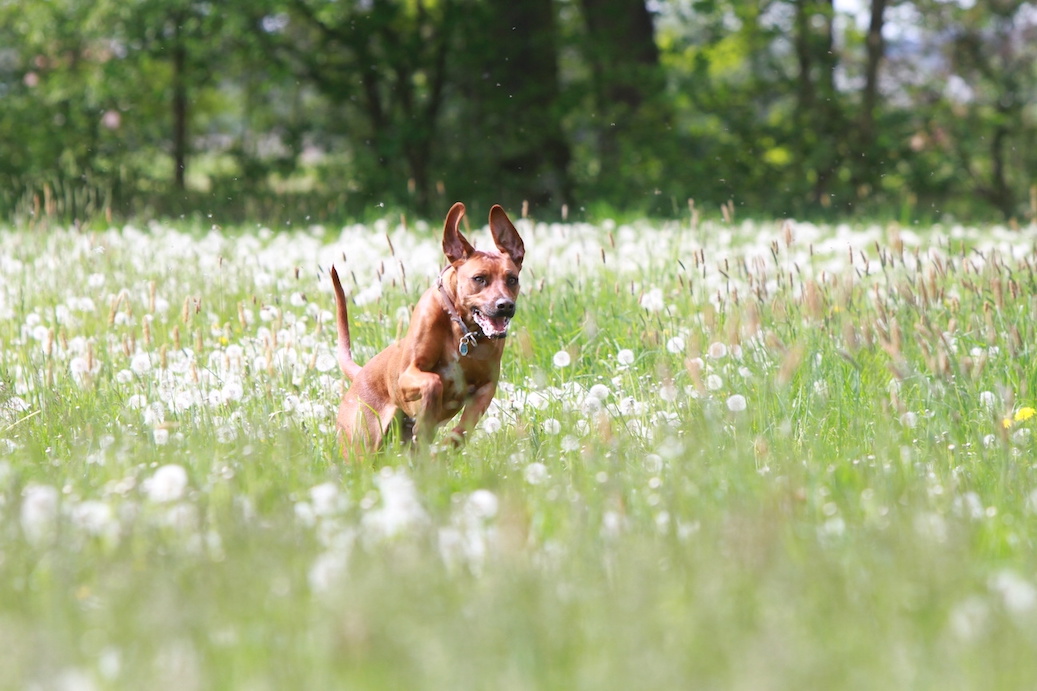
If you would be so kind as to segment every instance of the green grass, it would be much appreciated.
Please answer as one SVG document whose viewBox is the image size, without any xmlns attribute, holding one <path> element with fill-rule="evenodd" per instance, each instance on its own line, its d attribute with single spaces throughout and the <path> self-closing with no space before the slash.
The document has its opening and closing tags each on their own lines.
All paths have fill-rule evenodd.
<svg viewBox="0 0 1037 691">
<path fill-rule="evenodd" d="M 491 419 L 460 451 L 388 449 L 361 462 L 343 463 L 334 434 L 339 370 L 326 367 L 334 337 L 326 269 L 336 260 L 354 297 L 381 277 L 381 298 L 350 306 L 357 353 L 367 356 L 393 339 L 402 312 L 429 282 L 416 267 L 435 231 L 376 228 L 336 237 L 318 229 L 257 238 L 249 229 L 209 234 L 156 227 L 144 233 L 3 230 L 0 241 L 0 636 L 4 688 L 861 689 L 1017 689 L 1037 685 L 1037 539 L 1034 427 L 1035 259 L 1024 238 L 978 228 L 949 243 L 939 228 L 906 250 L 898 233 L 868 229 L 802 228 L 812 244 L 786 236 L 780 226 L 714 226 L 694 231 L 646 225 L 632 227 L 522 226 L 528 251 L 523 293 Z"/>
</svg>

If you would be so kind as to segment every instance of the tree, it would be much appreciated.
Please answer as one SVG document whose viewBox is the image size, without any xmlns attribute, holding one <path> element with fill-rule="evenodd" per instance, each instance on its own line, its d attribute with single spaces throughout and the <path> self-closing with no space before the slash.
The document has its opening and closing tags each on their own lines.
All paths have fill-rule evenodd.
<svg viewBox="0 0 1037 691">
<path fill-rule="evenodd" d="M 671 117 L 665 98 L 665 78 L 661 65 L 652 16 L 644 0 L 580 0 L 585 29 L 583 52 L 592 76 L 593 130 L 597 143 L 595 168 L 598 172 L 596 190 L 600 194 L 615 194 L 620 190 L 644 194 L 657 187 L 665 176 L 658 164 L 658 157 L 670 147 L 665 145 L 670 133 Z"/>
<path fill-rule="evenodd" d="M 428 211 L 433 184 L 431 166 L 436 152 L 437 130 L 447 78 L 447 61 L 457 23 L 458 0 L 402 2 L 379 0 L 355 4 L 318 2 L 311 0 L 288 0 L 282 7 L 288 21 L 281 31 L 262 33 L 272 50 L 303 79 L 311 81 L 325 98 L 340 112 L 340 134 L 349 138 L 357 169 L 354 183 L 369 196 L 385 195 L 406 202 L 411 200 L 420 211 Z M 414 199 L 406 200 L 403 189 L 411 189 Z"/>
<path fill-rule="evenodd" d="M 454 188 L 469 186 L 473 193 L 494 201 L 516 204 L 527 200 L 535 207 L 559 207 L 573 198 L 568 168 L 571 161 L 570 146 L 562 127 L 561 87 L 558 75 L 558 53 L 555 9 L 552 0 L 530 0 L 522 3 L 509 0 L 487 0 L 468 20 L 460 37 L 462 48 L 454 63 L 453 81 L 458 87 L 452 94 L 457 102 L 457 117 L 449 124 L 454 130 L 448 155 L 452 179 L 466 175 L 483 180 L 452 184 Z"/>
</svg>

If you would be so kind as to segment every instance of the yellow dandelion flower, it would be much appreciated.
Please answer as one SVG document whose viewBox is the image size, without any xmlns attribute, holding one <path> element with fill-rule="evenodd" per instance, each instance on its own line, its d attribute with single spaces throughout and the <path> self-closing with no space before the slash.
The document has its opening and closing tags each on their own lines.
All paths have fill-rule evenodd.
<svg viewBox="0 0 1037 691">
<path fill-rule="evenodd" d="M 1021 408 L 1015 413 L 1014 418 L 1015 422 L 1021 422 L 1026 420 L 1034 416 L 1037 412 L 1033 407 L 1026 406 Z"/>
<path fill-rule="evenodd" d="M 1002 424 L 1003 428 L 1007 429 L 1011 427 L 1013 423 L 1012 418 L 1006 417 L 1002 420 Z"/>
</svg>

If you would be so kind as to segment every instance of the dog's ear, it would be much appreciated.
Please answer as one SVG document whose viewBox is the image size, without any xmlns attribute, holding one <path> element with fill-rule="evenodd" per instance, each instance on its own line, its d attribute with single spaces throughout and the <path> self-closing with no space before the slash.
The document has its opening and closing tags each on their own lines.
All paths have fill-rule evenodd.
<svg viewBox="0 0 1037 691">
<path fill-rule="evenodd" d="M 491 234 L 498 249 L 509 256 L 520 269 L 524 256 L 524 244 L 518 232 L 500 205 L 495 205 L 490 209 L 489 219 Z"/>
<path fill-rule="evenodd" d="M 459 233 L 459 224 L 465 213 L 465 207 L 463 203 L 457 201 L 451 208 L 447 215 L 444 228 L 443 243 L 443 251 L 451 263 L 468 258 L 474 253 L 474 247 Z"/>
</svg>

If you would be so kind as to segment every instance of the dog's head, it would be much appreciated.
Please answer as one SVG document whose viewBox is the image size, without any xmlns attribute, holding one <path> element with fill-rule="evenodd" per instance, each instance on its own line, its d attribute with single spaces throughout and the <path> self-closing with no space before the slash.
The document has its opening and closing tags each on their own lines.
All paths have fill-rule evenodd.
<svg viewBox="0 0 1037 691">
<path fill-rule="evenodd" d="M 516 229 L 501 206 L 495 204 L 489 212 L 489 223 L 492 236 L 498 251 L 477 251 L 461 234 L 458 227 L 465 212 L 465 206 L 457 201 L 448 213 L 444 227 L 443 250 L 454 269 L 454 288 L 455 304 L 461 318 L 470 325 L 476 326 L 487 338 L 498 339 L 506 337 L 510 320 L 514 316 L 519 288 L 519 276 L 524 256 L 524 244 Z"/>
</svg>

